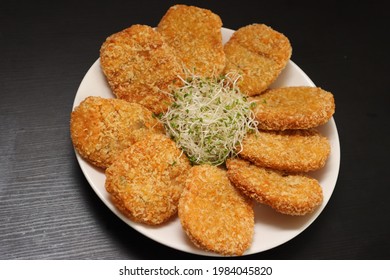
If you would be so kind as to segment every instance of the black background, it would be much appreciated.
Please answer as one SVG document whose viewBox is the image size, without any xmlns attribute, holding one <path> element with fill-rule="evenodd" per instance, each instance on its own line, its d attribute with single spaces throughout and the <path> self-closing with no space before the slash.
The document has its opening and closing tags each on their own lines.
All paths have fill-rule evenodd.
<svg viewBox="0 0 390 280">
<path fill-rule="evenodd" d="M 383 1 L 241 1 L 95 1 L 2 1 L 0 3 L 0 259 L 196 259 L 205 257 L 180 252 L 150 240 L 123 223 L 104 205 L 90 187 L 77 163 L 69 136 L 69 119 L 75 94 L 84 75 L 98 57 L 100 46 L 107 36 L 137 23 L 155 26 L 171 4 L 184 3 L 210 9 L 221 17 L 224 27 L 235 29 L 253 23 L 264 23 L 285 34 L 291 41 L 293 48 L 292 60 L 319 86 L 334 93 L 337 111 L 334 116 L 339 133 L 341 150 L 341 166 L 336 188 L 325 210 L 309 228 L 291 241 L 268 251 L 243 257 L 253 259 L 390 259 L 390 223 L 389 118 L 390 45 L 388 13 Z"/>
</svg>

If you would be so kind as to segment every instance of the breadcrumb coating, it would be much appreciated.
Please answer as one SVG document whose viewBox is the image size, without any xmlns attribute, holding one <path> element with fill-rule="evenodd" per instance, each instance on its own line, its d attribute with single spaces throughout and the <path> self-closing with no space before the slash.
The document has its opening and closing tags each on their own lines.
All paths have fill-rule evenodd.
<svg viewBox="0 0 390 280">
<path fill-rule="evenodd" d="M 85 99 L 75 108 L 71 114 L 70 127 L 71 137 L 74 147 L 81 156 L 94 165 L 104 169 L 108 167 L 119 153 L 141 139 L 146 135 L 150 133 L 164 133 L 164 129 L 160 122 L 152 116 L 152 112 L 139 104 L 133 103 L 118 99 L 107 99 L 100 97 L 90 96 Z"/>
<path fill-rule="evenodd" d="M 255 118 L 259 123 L 258 125 L 259 129 L 268 130 L 308 129 L 313 128 L 326 123 L 333 115 L 335 111 L 335 104 L 333 94 L 318 87 L 298 86 L 296 87 L 287 87 L 272 89 L 268 90 L 262 94 L 253 98 L 256 102 L 256 106 L 253 110 L 255 114 Z"/>
<path fill-rule="evenodd" d="M 113 202 L 120 211 L 133 221 L 153 225 L 158 225 L 164 223 L 176 214 L 179 201 L 184 185 L 185 180 L 190 164 L 186 156 L 178 149 L 173 141 L 164 135 L 158 134 L 154 134 L 146 137 L 121 153 L 110 167 L 105 170 L 106 180 L 105 185 L 106 189 L 111 195 Z"/>
<path fill-rule="evenodd" d="M 222 27 L 222 22 L 219 16 L 213 13 L 209 10 L 193 6 L 181 5 L 176 5 L 171 7 L 161 19 L 157 27 L 157 31 L 162 35 L 164 39 L 172 48 L 177 56 L 182 62 L 185 69 L 194 74 L 206 77 L 217 76 L 222 72 L 225 66 L 225 54 L 223 50 L 221 27 Z"/>
<path fill-rule="evenodd" d="M 102 69 L 114 94 L 119 98 L 132 102 L 138 103 L 146 107 L 156 114 L 166 111 L 169 106 L 173 101 L 169 94 L 172 86 L 181 86 L 181 82 L 178 77 L 183 75 L 182 68 L 171 48 L 164 41 L 161 35 L 149 26 L 137 24 L 112 35 L 108 37 L 101 47 L 100 52 L 100 61 Z"/>
<path fill-rule="evenodd" d="M 242 150 L 239 156 L 253 163 L 258 166 L 290 172 L 305 172 L 317 170 L 324 166 L 330 153 L 330 145 L 328 139 L 320 134 L 317 130 L 312 129 L 308 130 L 297 130 L 275 131 L 260 131 L 256 133 L 247 134 L 242 143 Z"/>
<path fill-rule="evenodd" d="M 290 42 L 286 36 L 270 27 L 263 24 L 252 24 L 241 28 L 234 32 L 232 36 L 224 46 L 224 50 L 226 57 L 226 62 L 225 73 L 236 72 L 240 74 L 242 78 L 238 85 L 242 93 L 251 96 L 259 94 L 266 90 L 276 79 L 287 64 L 292 54 L 292 48 Z"/>
<path fill-rule="evenodd" d="M 305 215 L 314 211 L 323 201 L 323 194 L 322 189 L 317 180 L 304 175 L 283 173 L 269 169 L 258 167 L 245 160 L 236 158 L 227 160 L 227 173 L 230 180 L 237 188 L 247 195 L 260 203 L 268 205 L 278 212 L 289 215 Z"/>
<path fill-rule="evenodd" d="M 197 246 L 205 250 L 210 251 L 224 255 L 242 255 L 249 247 L 252 241 L 254 230 L 254 213 L 251 201 L 240 193 L 230 182 L 224 170 L 215 166 L 207 165 L 193 166 L 188 173 L 188 177 L 186 183 L 186 187 L 180 199 L 178 212 L 181 223 L 184 230 L 192 242 Z"/>
</svg>

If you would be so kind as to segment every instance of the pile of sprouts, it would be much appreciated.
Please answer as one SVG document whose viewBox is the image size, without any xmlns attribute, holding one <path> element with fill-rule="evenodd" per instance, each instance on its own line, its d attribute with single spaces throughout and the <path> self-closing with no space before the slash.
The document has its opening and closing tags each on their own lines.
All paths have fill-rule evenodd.
<svg viewBox="0 0 390 280">
<path fill-rule="evenodd" d="M 246 134 L 256 130 L 257 126 L 252 109 L 254 103 L 249 101 L 240 91 L 237 85 L 240 76 L 233 74 L 212 78 L 205 78 L 191 74 L 186 80 L 182 79 L 184 85 L 173 92 L 174 101 L 166 113 L 161 116 L 161 120 L 166 128 L 167 133 L 182 149 L 186 153 L 192 164 L 203 164 L 220 165 L 224 163 L 228 157 L 237 155 L 242 149 L 242 141 Z"/>
</svg>

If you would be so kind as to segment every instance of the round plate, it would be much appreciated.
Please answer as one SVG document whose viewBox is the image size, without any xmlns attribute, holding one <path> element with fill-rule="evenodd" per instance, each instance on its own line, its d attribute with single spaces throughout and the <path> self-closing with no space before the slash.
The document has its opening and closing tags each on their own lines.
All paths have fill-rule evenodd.
<svg viewBox="0 0 390 280">
<path fill-rule="evenodd" d="M 340 162 L 340 149 L 337 129 L 333 117 L 329 122 L 319 128 L 320 132 L 329 139 L 331 147 L 331 153 L 329 158 L 325 167 L 318 171 L 309 174 L 318 180 L 323 189 L 324 199 L 322 205 L 309 215 L 301 216 L 291 216 L 280 214 L 268 207 L 258 204 L 255 205 L 255 226 L 253 242 L 251 246 L 245 253 L 246 255 L 261 252 L 273 248 L 290 240 L 302 232 L 316 219 L 326 206 L 330 198 L 335 187 L 338 175 Z M 83 173 L 91 186 L 98 196 L 105 204 L 108 208 L 127 224 L 144 235 L 160 243 L 175 249 L 194 254 L 213 256 L 214 254 L 200 250 L 191 243 L 182 229 L 179 219 L 177 218 L 166 224 L 159 226 L 149 226 L 133 222 L 124 216 L 112 203 L 109 195 L 105 189 L 105 175 L 103 170 L 94 167 L 86 161 L 76 152 L 76 156 Z M 83 79 L 80 85 L 74 100 L 73 108 L 87 97 L 92 95 L 107 98 L 115 98 L 107 83 L 106 79 L 100 68 L 99 58 L 91 67 Z M 308 76 L 293 62 L 289 61 L 286 67 L 278 78 L 271 87 L 296 86 L 315 86 Z M 223 44 L 230 38 L 234 31 L 226 28 L 222 28 Z"/>
</svg>

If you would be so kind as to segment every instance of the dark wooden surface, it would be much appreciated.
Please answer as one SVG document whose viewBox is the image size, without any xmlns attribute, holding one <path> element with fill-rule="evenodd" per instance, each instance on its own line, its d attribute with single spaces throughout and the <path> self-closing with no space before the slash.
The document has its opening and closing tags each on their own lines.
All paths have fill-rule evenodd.
<svg viewBox="0 0 390 280">
<path fill-rule="evenodd" d="M 69 136 L 69 119 L 75 94 L 85 73 L 98 57 L 100 45 L 107 36 L 136 23 L 141 23 L 155 26 L 168 7 L 176 3 L 171 1 L 18 1 L 3 1 L 0 5 L 0 259 L 197 259 L 202 257 L 170 249 L 141 235 L 117 218 L 100 200 L 90 187 L 77 163 Z M 335 191 L 323 213 L 307 230 L 289 242 L 268 251 L 244 257 L 254 259 L 390 259 L 390 200 L 389 143 L 390 47 L 388 14 L 383 1 L 351 1 L 347 3 L 308 1 L 241 1 L 180 1 L 210 9 L 221 16 L 225 27 L 233 29 L 252 23 L 265 23 L 288 36 L 293 46 L 292 60 L 302 68 L 317 85 L 334 93 L 337 107 L 335 116 L 341 147 L 341 167 Z"/>
</svg>

